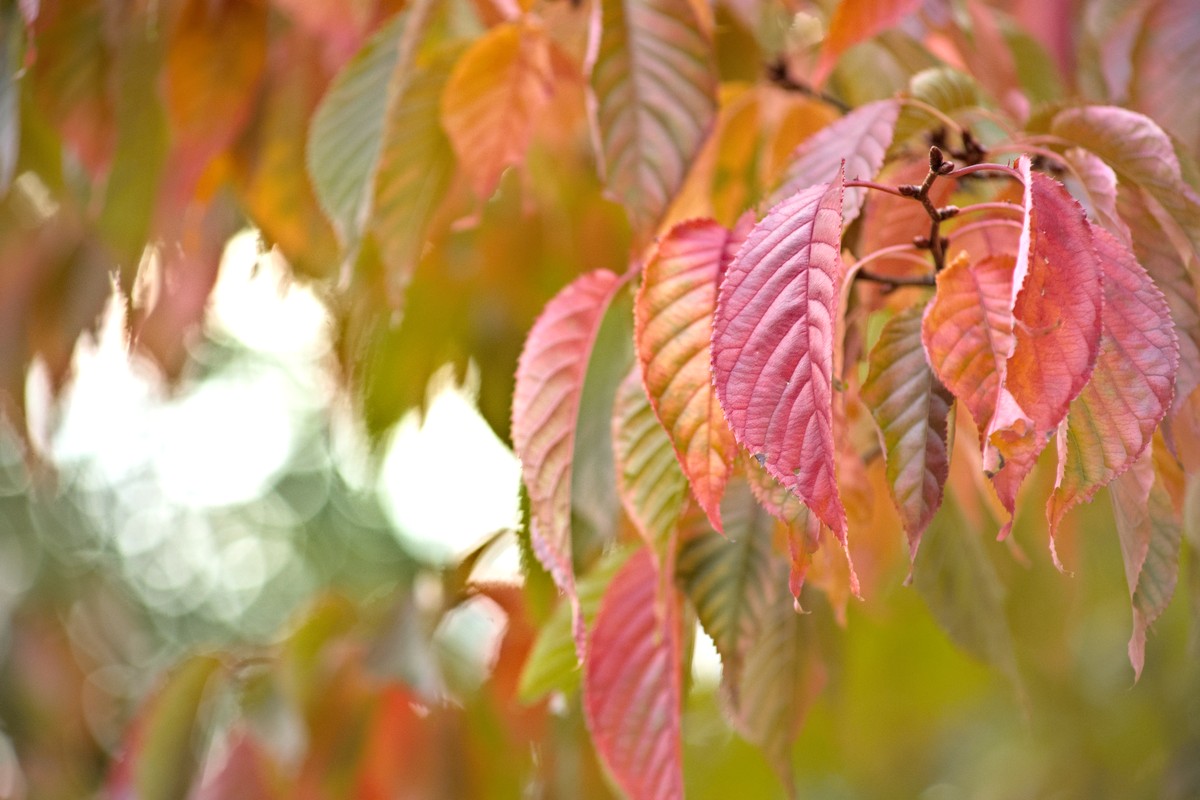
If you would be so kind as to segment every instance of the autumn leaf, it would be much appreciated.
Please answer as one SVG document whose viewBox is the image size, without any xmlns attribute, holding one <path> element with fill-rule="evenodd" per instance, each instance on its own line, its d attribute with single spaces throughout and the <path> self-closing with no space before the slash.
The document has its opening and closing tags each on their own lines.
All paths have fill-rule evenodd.
<svg viewBox="0 0 1200 800">
<path fill-rule="evenodd" d="M 813 77 L 813 84 L 821 85 L 831 72 L 838 57 L 852 46 L 868 39 L 896 24 L 901 18 L 915 10 L 921 4 L 916 0 L 841 0 L 834 12 Z"/>
<path fill-rule="evenodd" d="M 645 240 L 663 217 L 709 133 L 716 116 L 717 77 L 711 41 L 702 31 L 690 0 L 600 0 L 595 3 L 591 34 L 595 56 L 588 69 L 594 101 L 591 105 L 598 154 L 608 193 L 626 209 L 636 236 Z"/>
<path fill-rule="evenodd" d="M 962 253 L 937 275 L 937 290 L 933 300 L 926 309 L 922 326 L 922 339 L 928 360 L 942 384 L 965 405 L 981 432 L 988 428 L 994 411 L 1005 359 L 1012 346 L 1013 332 L 1010 308 L 1014 262 L 1013 257 L 991 256 L 973 263 Z"/>
<path fill-rule="evenodd" d="M 658 554 L 676 528 L 688 497 L 687 482 L 675 457 L 671 440 L 655 415 L 642 384 L 640 370 L 634 368 L 618 388 L 613 417 L 613 438 L 619 490 L 624 507 L 653 552 Z"/>
<path fill-rule="evenodd" d="M 1129 658 L 1137 680 L 1143 668 L 1146 631 L 1166 608 L 1174 591 L 1178 576 L 1178 564 L 1182 531 L 1166 489 L 1156 477 L 1151 453 L 1147 450 L 1126 472 L 1115 479 L 1110 493 L 1133 609 L 1133 631 L 1128 647 Z"/>
<path fill-rule="evenodd" d="M 637 352 L 650 401 L 659 420 L 668 433 L 676 455 L 697 500 L 716 529 L 721 532 L 720 501 L 736 455 L 736 444 L 721 411 L 710 373 L 712 326 L 719 278 L 747 234 L 751 220 L 745 216 L 732 233 L 713 221 L 701 220 L 678 224 L 660 241 L 656 253 L 644 269 L 643 282 L 635 302 L 635 335 Z"/>
<path fill-rule="evenodd" d="M 1059 466 L 1059 477 L 1046 509 L 1052 536 L 1067 509 L 1091 499 L 1099 489 L 1124 472 L 1150 444 L 1153 434 L 1169 410 L 1179 361 L 1179 348 L 1166 299 L 1131 253 L 1112 235 L 1101 229 L 1094 231 L 1096 247 L 1104 273 L 1104 300 L 1100 349 L 1090 381 L 1071 405 L 1065 432 L 1066 456 Z"/>
<path fill-rule="evenodd" d="M 843 269 L 840 253 L 842 184 L 840 178 L 835 184 L 818 184 L 775 206 L 753 230 L 731 264 L 720 286 L 713 335 L 713 372 L 718 395 L 735 437 L 771 474 L 790 488 L 844 543 L 847 522 L 836 484 L 833 420 L 833 353 Z"/>
<path fill-rule="evenodd" d="M 441 97 L 441 115 L 459 163 L 479 196 L 486 199 L 492 194 L 504 169 L 523 160 L 539 114 L 553 96 L 555 75 L 552 60 L 565 58 L 538 22 L 499 24 L 473 43 L 454 68 Z"/>
<path fill-rule="evenodd" d="M 512 414 L 512 434 L 515 451 L 522 463 L 522 473 L 531 503 L 530 533 L 536 555 L 562 589 L 572 594 L 574 585 L 571 557 L 571 486 L 576 423 L 590 354 L 605 311 L 621 282 L 613 272 L 598 271 L 582 275 L 552 299 L 531 329 L 518 364 Z"/>
<path fill-rule="evenodd" d="M 643 549 L 634 554 L 612 581 L 601 602 L 589 643 L 589 657 L 584 666 L 584 705 L 593 742 L 621 789 L 633 798 L 682 798 L 683 792 L 681 737 L 681 709 L 682 695 L 680 614 L 678 594 L 671 583 L 661 583 L 650 551 Z"/>
<path fill-rule="evenodd" d="M 1200 100 L 1188 78 L 1200 69 L 1200 18 L 1190 0 L 1157 0 L 1150 2 L 1133 50 L 1129 105 L 1161 122 L 1163 127 L 1184 138 L 1184 142 L 1195 154 L 1200 148 Z"/>
<path fill-rule="evenodd" d="M 848 179 L 870 180 L 879 172 L 891 143 L 901 104 L 891 99 L 869 103 L 858 108 L 811 136 L 799 145 L 786 169 L 779 187 L 771 196 L 770 204 L 776 205 L 797 192 L 819 183 L 832 182 L 837 176 L 838 164 L 844 160 L 844 176 Z M 866 189 L 846 188 L 842 208 L 843 221 L 846 226 L 857 217 L 866 198 Z"/>
<path fill-rule="evenodd" d="M 953 397 L 932 372 L 926 359 L 922 341 L 923 306 L 915 306 L 893 317 L 884 327 L 870 357 L 870 371 L 862 389 L 862 398 L 878 424 L 886 455 L 886 471 L 889 486 L 908 535 L 910 560 L 915 558 L 921 535 L 941 503 L 943 490 L 949 471 L 948 436 L 948 414 Z"/>
<path fill-rule="evenodd" d="M 1085 149 L 1076 147 L 1068 149 L 1063 156 L 1066 164 L 1078 179 L 1080 186 L 1087 197 L 1091 217 L 1100 225 L 1128 245 L 1131 240 L 1129 228 L 1118 212 L 1118 192 L 1117 177 L 1112 168 L 1096 155 Z"/>
</svg>

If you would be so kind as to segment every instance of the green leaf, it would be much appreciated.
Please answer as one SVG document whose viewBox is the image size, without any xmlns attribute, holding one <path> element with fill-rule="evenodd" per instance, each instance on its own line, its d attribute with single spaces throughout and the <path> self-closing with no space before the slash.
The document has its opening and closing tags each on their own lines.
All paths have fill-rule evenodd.
<svg viewBox="0 0 1200 800">
<path fill-rule="evenodd" d="M 910 79 L 908 91 L 910 96 L 954 118 L 956 113 L 963 110 L 977 107 L 982 104 L 979 87 L 973 78 L 951 67 L 937 67 L 920 71 Z M 894 146 L 904 143 L 916 135 L 943 126 L 938 119 L 920 108 L 905 104 L 896 123 Z"/>
<path fill-rule="evenodd" d="M 712 43 L 702 29 L 690 0 L 598 0 L 592 34 L 595 59 L 589 68 L 597 146 L 608 193 L 625 207 L 636 237 L 645 242 L 664 215 L 682 184 L 715 120 L 717 79 Z"/>
</svg>

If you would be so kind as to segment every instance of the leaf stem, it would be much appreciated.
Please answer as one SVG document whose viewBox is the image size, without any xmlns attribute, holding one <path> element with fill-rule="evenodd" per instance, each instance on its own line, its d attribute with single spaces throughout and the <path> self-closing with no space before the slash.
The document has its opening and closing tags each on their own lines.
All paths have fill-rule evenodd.
<svg viewBox="0 0 1200 800">
<path fill-rule="evenodd" d="M 931 274 L 912 276 L 883 276 L 860 268 L 855 274 L 855 279 L 883 284 L 895 288 L 910 286 L 932 287 L 936 286 L 935 276 Z"/>
<path fill-rule="evenodd" d="M 933 106 L 914 97 L 900 97 L 899 101 L 902 105 L 906 105 L 923 112 L 933 117 L 938 120 L 949 129 L 957 130 L 961 133 L 964 130 L 962 126 L 950 116 Z"/>
<path fill-rule="evenodd" d="M 909 197 L 909 195 L 903 194 L 900 190 L 895 187 L 871 181 L 857 180 L 847 180 L 844 185 L 849 188 L 865 188 L 884 192 L 899 197 Z"/>
<path fill-rule="evenodd" d="M 983 202 L 965 206 L 958 209 L 956 216 L 970 213 L 993 210 L 1008 211 L 1023 213 L 1022 207 L 1014 203 L 1002 202 Z"/>
<path fill-rule="evenodd" d="M 1016 180 L 1023 182 L 1021 175 L 1016 169 L 1005 165 L 990 163 L 981 163 L 979 164 L 969 165 L 959 168 L 947 173 L 946 177 L 959 178 L 971 174 L 979 172 L 998 172 L 1006 175 Z"/>
</svg>

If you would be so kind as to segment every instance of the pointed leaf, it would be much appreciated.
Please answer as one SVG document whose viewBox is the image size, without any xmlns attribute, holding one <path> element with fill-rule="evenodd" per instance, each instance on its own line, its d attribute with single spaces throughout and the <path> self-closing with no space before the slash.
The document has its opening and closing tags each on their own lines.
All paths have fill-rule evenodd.
<svg viewBox="0 0 1200 800">
<path fill-rule="evenodd" d="M 844 543 L 846 518 L 836 484 L 833 432 L 833 354 L 843 270 L 841 258 L 841 179 L 834 184 L 821 184 L 802 191 L 775 207 L 753 230 L 729 268 L 719 290 L 713 340 L 713 372 L 720 402 L 737 439 L 774 476 L 790 488 Z"/>
<path fill-rule="evenodd" d="M 769 599 L 779 594 L 779 587 L 772 588 L 772 581 L 781 582 L 772 547 L 774 520 L 757 502 L 747 483 L 736 478 L 730 485 L 722 504 L 726 526 L 725 538 L 712 531 L 704 531 L 683 541 L 678 557 L 676 572 L 683 590 L 691 602 L 706 633 L 711 637 L 722 660 L 724 681 L 732 688 L 739 687 L 741 664 L 752 641 L 758 636 Z"/>
<path fill-rule="evenodd" d="M 681 641 L 678 594 L 671 583 L 665 584 L 665 597 L 657 591 L 662 585 L 649 550 L 643 549 L 634 554 L 612 581 L 600 605 L 591 637 L 584 678 L 584 705 L 594 744 L 623 792 L 635 798 L 682 798 L 683 792 L 681 737 Z"/>
<path fill-rule="evenodd" d="M 922 338 L 928 360 L 943 385 L 967 407 L 981 432 L 987 429 L 994 411 L 1005 358 L 1012 346 L 1013 334 L 1010 308 L 1014 259 L 1006 256 L 990 256 L 971 264 L 964 252 L 937 275 L 937 292 L 925 312 L 922 328 Z"/>
<path fill-rule="evenodd" d="M 676 460 L 670 439 L 654 414 L 642 384 L 640 370 L 634 368 L 622 383 L 617 392 L 613 418 L 613 438 L 619 488 L 623 504 L 649 546 L 656 552 L 676 528 L 687 499 L 687 482 Z"/>
<path fill-rule="evenodd" d="M 312 117 L 308 142 L 308 167 L 318 199 L 343 243 L 354 242 L 366 214 L 370 182 L 380 150 L 385 125 L 386 105 L 391 77 L 401 58 L 401 40 L 410 15 L 402 12 L 381 27 L 337 75 Z"/>
<path fill-rule="evenodd" d="M 1125 471 L 1150 444 L 1154 431 L 1169 410 L 1179 358 L 1179 349 L 1166 300 L 1130 252 L 1110 234 L 1098 228 L 1094 236 L 1104 273 L 1103 331 L 1100 350 L 1091 379 L 1071 405 L 1066 430 L 1067 456 L 1060 468 L 1060 479 L 1047 508 L 1052 533 L 1068 508 L 1091 499 L 1097 490 Z"/>
<path fill-rule="evenodd" d="M 401 295 L 423 250 L 429 226 L 450 184 L 454 168 L 453 151 L 438 119 L 438 104 L 448 77 L 461 52 L 459 46 L 449 46 L 412 65 L 388 110 L 373 183 L 371 229 L 387 272 L 391 304 L 395 309 L 401 306 Z"/>
<path fill-rule="evenodd" d="M 599 157 L 608 192 L 625 207 L 636 236 L 646 238 L 660 221 L 681 186 L 715 119 L 717 79 L 712 44 L 702 30 L 690 0 L 597 0 L 592 28 L 595 57 L 588 70 L 593 94 L 592 112 Z"/>
<path fill-rule="evenodd" d="M 711 352 L 712 324 L 719 278 L 748 232 L 750 221 L 747 216 L 732 233 L 713 221 L 703 220 L 679 224 L 660 242 L 655 256 L 646 266 L 635 306 L 635 334 L 638 356 L 651 404 L 669 435 L 679 461 L 695 496 L 715 528 L 721 532 L 720 501 L 736 455 L 736 444 L 722 414 L 711 379 Z"/>
<path fill-rule="evenodd" d="M 771 197 L 771 204 L 777 204 L 799 191 L 835 179 L 839 163 L 845 160 L 844 175 L 847 179 L 871 180 L 879 172 L 891 142 L 900 110 L 899 102 L 888 99 L 874 102 L 861 106 L 807 139 L 796 148 L 779 188 Z M 866 198 L 866 189 L 851 188 L 846 191 L 842 209 L 843 221 L 846 226 L 857 217 Z"/>
<path fill-rule="evenodd" d="M 522 473 L 531 503 L 530 533 L 535 553 L 562 590 L 573 593 L 573 574 L 571 558 L 571 495 L 573 456 L 578 412 L 591 351 L 605 311 L 621 281 L 615 274 L 602 270 L 582 275 L 550 301 L 530 331 L 518 364 L 513 403 L 512 434 L 515 451 L 522 463 Z"/>
<path fill-rule="evenodd" d="M 1182 535 L 1182 527 L 1175 513 L 1166 489 L 1156 477 L 1151 454 L 1148 450 L 1132 467 L 1112 483 L 1111 497 L 1133 609 L 1133 631 L 1128 648 L 1130 661 L 1135 671 L 1135 679 L 1139 678 L 1143 667 L 1146 631 L 1166 608 L 1174 591 L 1178 576 L 1178 564 Z"/>
<path fill-rule="evenodd" d="M 871 38 L 896 24 L 900 19 L 920 6 L 919 0 L 841 0 L 834 12 L 813 79 L 814 84 L 820 85 L 830 73 L 839 55 L 858 43 Z"/>
<path fill-rule="evenodd" d="M 455 67 L 441 100 L 442 117 L 459 162 L 480 198 L 491 196 L 504 169 L 523 160 L 539 114 L 551 98 L 554 88 L 553 57 L 564 58 L 554 52 L 556 48 L 539 23 L 505 23 L 493 28 L 474 42 Z"/>
<path fill-rule="evenodd" d="M 869 359 L 870 371 L 862 389 L 862 399 L 870 410 L 879 428 L 886 454 L 886 472 L 889 486 L 908 535 L 910 560 L 915 558 L 921 535 L 941 503 L 943 490 L 949 471 L 948 442 L 948 413 L 953 397 L 933 373 L 927 362 L 922 344 L 922 317 L 924 308 L 918 306 L 896 315 L 884 327 Z"/>
<path fill-rule="evenodd" d="M 1098 155 L 1115 170 L 1121 182 L 1144 189 L 1162 206 L 1186 234 L 1194 250 L 1200 253 L 1200 195 L 1182 180 L 1180 163 L 1170 138 L 1153 120 L 1136 112 L 1114 106 L 1089 106 L 1061 111 L 1054 118 L 1051 128 L 1052 135 L 1074 142 Z"/>
</svg>

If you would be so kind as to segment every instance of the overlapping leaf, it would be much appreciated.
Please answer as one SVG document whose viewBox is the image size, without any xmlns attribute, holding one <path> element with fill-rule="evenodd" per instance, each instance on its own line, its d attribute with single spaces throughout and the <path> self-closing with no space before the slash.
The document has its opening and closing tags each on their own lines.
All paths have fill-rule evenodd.
<svg viewBox="0 0 1200 800">
<path fill-rule="evenodd" d="M 1200 96 L 1195 91 L 1193 77 L 1200 69 L 1200 16 L 1192 0 L 1158 0 L 1150 3 L 1132 54 L 1133 68 L 1131 72 L 1130 105 L 1156 119 L 1168 130 L 1181 137 L 1194 153 L 1200 151 Z"/>
<path fill-rule="evenodd" d="M 573 592 L 570 526 L 573 455 L 578 412 L 591 351 L 605 311 L 619 285 L 619 277 L 603 270 L 582 275 L 551 300 L 532 328 L 519 361 L 513 402 L 512 433 L 515 451 L 522 463 L 522 473 L 531 503 L 531 538 L 538 557 L 563 590 Z"/>
<path fill-rule="evenodd" d="M 713 368 L 718 397 L 737 439 L 773 475 L 790 488 L 844 542 L 847 521 L 836 484 L 833 421 L 833 354 L 843 270 L 840 254 L 842 187 L 840 177 L 835 183 L 812 186 L 773 208 L 751 233 L 730 266 L 720 286 L 713 335 Z"/>
<path fill-rule="evenodd" d="M 981 432 L 988 428 L 994 411 L 1005 358 L 1012 347 L 1013 333 L 1010 309 L 1014 261 L 1012 257 L 990 256 L 971 264 L 964 252 L 937 275 L 937 293 L 925 312 L 922 328 L 922 339 L 928 360 L 943 385 L 967 407 Z"/>
<path fill-rule="evenodd" d="M 1089 106 L 1064 110 L 1055 115 L 1050 131 L 1054 136 L 1074 142 L 1098 155 L 1114 169 L 1122 183 L 1139 186 L 1157 201 L 1186 234 L 1194 250 L 1200 253 L 1200 196 L 1182 180 L 1180 163 L 1170 139 L 1151 118 L 1130 110 L 1111 106 Z"/>
<path fill-rule="evenodd" d="M 943 490 L 949 471 L 948 438 L 948 414 L 953 398 L 929 368 L 922 343 L 922 317 L 924 309 L 918 306 L 896 315 L 886 324 L 870 356 L 870 371 L 862 389 L 862 398 L 870 410 L 880 430 L 886 454 L 886 470 L 888 482 L 908 536 L 910 558 L 915 558 L 921 535 L 941 503 Z"/>
<path fill-rule="evenodd" d="M 832 70 L 838 56 L 854 45 L 872 37 L 897 23 L 902 18 L 920 5 L 919 0 L 842 0 L 834 12 L 814 75 L 814 82 L 821 85 Z"/>
<path fill-rule="evenodd" d="M 637 351 L 650 401 L 667 432 L 695 497 L 716 529 L 721 531 L 720 501 L 736 455 L 736 445 L 719 406 L 710 372 L 712 325 L 719 278 L 748 231 L 750 221 L 747 216 L 732 233 L 713 221 L 705 220 L 684 223 L 674 227 L 660 243 L 655 257 L 646 266 L 635 306 L 635 334 Z"/>
<path fill-rule="evenodd" d="M 636 234 L 644 238 L 653 230 L 678 192 L 715 119 L 717 79 L 711 41 L 702 30 L 690 0 L 602 0 L 596 3 L 592 34 L 595 59 L 590 68 L 594 122 L 602 170 L 609 193 L 625 207 Z"/>
<path fill-rule="evenodd" d="M 1123 474 L 1114 480 L 1110 492 L 1133 609 L 1133 631 L 1128 648 L 1130 661 L 1135 671 L 1135 677 L 1139 677 L 1143 668 L 1146 631 L 1166 608 L 1174 591 L 1178 576 L 1178 564 L 1182 530 L 1166 489 L 1156 477 L 1151 455 L 1148 450 Z"/>
<path fill-rule="evenodd" d="M 1094 236 L 1104 275 L 1103 329 L 1100 349 L 1091 379 L 1071 405 L 1066 430 L 1066 459 L 1060 466 L 1059 481 L 1047 507 L 1052 533 L 1069 507 L 1090 500 L 1095 492 L 1125 471 L 1149 445 L 1155 429 L 1169 411 L 1179 359 L 1179 349 L 1166 300 L 1128 250 L 1110 234 L 1098 228 Z"/>
<path fill-rule="evenodd" d="M 863 105 L 804 141 L 796 150 L 779 187 L 773 194 L 770 202 L 775 205 L 799 191 L 835 179 L 839 163 L 844 161 L 844 176 L 849 179 L 871 180 L 879 171 L 892 140 L 900 109 L 896 100 L 882 100 Z M 866 189 L 850 188 L 845 193 L 842 210 L 844 224 L 848 224 L 857 217 L 866 198 Z"/>
<path fill-rule="evenodd" d="M 486 198 L 492 195 L 503 169 L 522 161 L 539 114 L 551 98 L 554 88 L 554 59 L 564 59 L 539 23 L 526 22 L 499 24 L 473 43 L 455 67 L 442 96 L 442 116 L 457 157 L 479 196 Z"/>
<path fill-rule="evenodd" d="M 623 504 L 650 547 L 656 549 L 668 540 L 678 523 L 688 496 L 687 481 L 675 457 L 671 440 L 655 415 L 642 384 L 640 370 L 634 368 L 618 388 L 613 414 L 613 439 L 619 488 Z"/>
<path fill-rule="evenodd" d="M 1113 169 L 1095 154 L 1082 148 L 1071 148 L 1064 153 L 1064 158 L 1067 164 L 1078 177 L 1089 201 L 1091 213 L 1096 222 L 1127 244 L 1131 241 L 1131 235 L 1128 227 L 1119 214 L 1117 206 L 1118 198 L 1117 178 Z"/>
<path fill-rule="evenodd" d="M 611 583 L 602 600 L 591 636 L 584 678 L 584 705 L 594 744 L 620 787 L 632 798 L 682 798 L 683 792 L 681 737 L 681 707 L 682 695 L 680 614 L 678 593 L 670 582 L 661 583 L 649 550 L 642 549 L 632 556 Z M 657 589 L 666 587 L 662 596 Z"/>
</svg>

